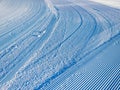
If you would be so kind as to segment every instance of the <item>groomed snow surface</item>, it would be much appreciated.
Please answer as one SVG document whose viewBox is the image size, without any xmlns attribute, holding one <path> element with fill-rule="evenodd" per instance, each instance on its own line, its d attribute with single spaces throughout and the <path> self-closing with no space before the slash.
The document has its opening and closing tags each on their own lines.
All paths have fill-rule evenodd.
<svg viewBox="0 0 120 90">
<path fill-rule="evenodd" d="M 77 0 L 0 0 L 0 90 L 119 90 L 120 72 L 120 7 L 120 0 Z"/>
</svg>

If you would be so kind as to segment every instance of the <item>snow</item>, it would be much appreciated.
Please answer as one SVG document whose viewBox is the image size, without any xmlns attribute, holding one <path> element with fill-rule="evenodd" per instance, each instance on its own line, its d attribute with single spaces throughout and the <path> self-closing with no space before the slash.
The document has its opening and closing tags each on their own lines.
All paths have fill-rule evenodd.
<svg viewBox="0 0 120 90">
<path fill-rule="evenodd" d="M 120 0 L 89 0 L 91 1 L 99 3 L 112 7 L 120 9 Z"/>
<path fill-rule="evenodd" d="M 1 0 L 0 3 L 0 90 L 53 90 L 78 90 L 99 89 L 103 90 L 106 89 L 117 90 L 119 83 L 119 68 L 120 62 L 119 58 L 120 48 L 120 12 L 119 5 L 120 5 L 118 0 L 110 1 L 112 0 L 69 0 Z"/>
</svg>

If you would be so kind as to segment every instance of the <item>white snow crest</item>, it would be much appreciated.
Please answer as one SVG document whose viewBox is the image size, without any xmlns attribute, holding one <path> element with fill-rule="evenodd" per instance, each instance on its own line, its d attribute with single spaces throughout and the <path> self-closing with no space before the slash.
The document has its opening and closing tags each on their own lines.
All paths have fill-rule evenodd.
<svg viewBox="0 0 120 90">
<path fill-rule="evenodd" d="M 45 0 L 45 2 L 48 7 L 52 12 L 53 13 L 54 13 L 56 17 L 57 15 L 57 11 L 54 7 L 51 1 L 49 0 Z"/>
<path fill-rule="evenodd" d="M 120 0 L 89 0 L 92 1 L 106 5 L 112 7 L 120 9 Z"/>
</svg>

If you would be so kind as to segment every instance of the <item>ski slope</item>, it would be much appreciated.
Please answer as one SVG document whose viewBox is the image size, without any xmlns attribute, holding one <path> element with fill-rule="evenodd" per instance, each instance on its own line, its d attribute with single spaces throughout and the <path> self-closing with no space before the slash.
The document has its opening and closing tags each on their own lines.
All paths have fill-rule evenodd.
<svg viewBox="0 0 120 90">
<path fill-rule="evenodd" d="M 90 90 L 94 90 L 99 89 L 104 90 L 119 90 L 120 70 L 120 17 L 120 9 L 119 0 L 115 0 L 112 2 L 119 2 L 115 5 L 111 4 L 105 0 L 98 0 L 97 2 L 92 0 L 1 0 L 0 3 L 0 90 Z"/>
</svg>

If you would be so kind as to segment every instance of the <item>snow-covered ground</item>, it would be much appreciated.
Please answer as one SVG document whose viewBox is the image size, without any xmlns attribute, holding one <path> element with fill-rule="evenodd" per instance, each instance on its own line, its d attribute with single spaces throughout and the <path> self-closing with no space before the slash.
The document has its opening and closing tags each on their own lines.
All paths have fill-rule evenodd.
<svg viewBox="0 0 120 90">
<path fill-rule="evenodd" d="M 119 90 L 119 84 L 120 52 L 120 17 L 119 0 L 109 1 L 111 0 L 96 0 L 92 1 L 86 0 L 0 0 L 0 90 L 99 90 Z"/>
</svg>

